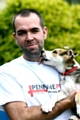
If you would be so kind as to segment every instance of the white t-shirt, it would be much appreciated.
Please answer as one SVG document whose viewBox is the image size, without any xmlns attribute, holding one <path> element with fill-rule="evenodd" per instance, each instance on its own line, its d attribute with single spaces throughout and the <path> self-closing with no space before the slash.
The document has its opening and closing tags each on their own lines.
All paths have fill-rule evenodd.
<svg viewBox="0 0 80 120">
<path fill-rule="evenodd" d="M 38 62 L 34 62 L 26 61 L 22 56 L 18 58 L 14 60 L 13 60 L 10 62 L 5 64 L 0 67 L 0 105 L 4 105 L 6 103 L 14 101 L 21 101 L 26 102 L 28 106 L 38 105 L 42 105 L 48 101 L 52 95 L 60 91 L 59 77 L 59 73 L 57 71 L 50 67 L 42 64 L 39 65 Z M 67 110 L 64 112 L 59 116 L 54 120 L 67 120 L 71 114 L 71 110 Z"/>
</svg>

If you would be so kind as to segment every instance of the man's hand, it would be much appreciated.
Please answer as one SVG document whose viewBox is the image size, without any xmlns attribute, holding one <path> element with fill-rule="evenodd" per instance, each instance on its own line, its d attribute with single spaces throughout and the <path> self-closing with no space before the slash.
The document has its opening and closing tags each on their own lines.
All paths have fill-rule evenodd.
<svg viewBox="0 0 80 120">
<path fill-rule="evenodd" d="M 68 100 L 70 102 L 69 107 L 69 108 L 73 108 L 76 107 L 75 98 L 75 96 L 77 92 L 74 92 L 72 93 L 68 96 L 66 100 Z"/>
</svg>

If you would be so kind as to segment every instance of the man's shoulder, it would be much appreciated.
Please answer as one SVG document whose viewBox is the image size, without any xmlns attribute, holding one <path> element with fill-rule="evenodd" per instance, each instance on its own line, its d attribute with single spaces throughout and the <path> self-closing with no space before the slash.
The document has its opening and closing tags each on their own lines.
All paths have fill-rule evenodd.
<svg viewBox="0 0 80 120">
<path fill-rule="evenodd" d="M 20 63 L 22 58 L 22 56 L 19 57 L 6 63 L 0 66 L 0 71 L 9 70 L 7 69 L 14 68 L 12 67 Z"/>
</svg>

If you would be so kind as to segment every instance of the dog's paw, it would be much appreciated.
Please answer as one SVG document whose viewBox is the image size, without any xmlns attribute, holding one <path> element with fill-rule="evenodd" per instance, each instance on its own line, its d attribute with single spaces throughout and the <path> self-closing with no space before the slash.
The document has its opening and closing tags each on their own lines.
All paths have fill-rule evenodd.
<svg viewBox="0 0 80 120">
<path fill-rule="evenodd" d="M 51 98 L 48 102 L 41 106 L 42 111 L 46 113 L 51 112 L 53 107 L 54 107 L 56 102 L 55 99 Z"/>
<path fill-rule="evenodd" d="M 53 107 L 51 106 L 46 105 L 42 105 L 41 108 L 43 112 L 47 113 L 51 112 Z"/>
<path fill-rule="evenodd" d="M 56 93 L 58 94 L 55 94 L 49 99 L 48 100 L 46 103 L 41 106 L 42 111 L 46 113 L 51 112 L 53 108 L 54 107 L 56 102 L 59 101 L 59 95 L 57 95 L 61 93 Z"/>
<path fill-rule="evenodd" d="M 73 115 L 67 120 L 78 120 L 78 118 L 74 115 Z"/>
</svg>

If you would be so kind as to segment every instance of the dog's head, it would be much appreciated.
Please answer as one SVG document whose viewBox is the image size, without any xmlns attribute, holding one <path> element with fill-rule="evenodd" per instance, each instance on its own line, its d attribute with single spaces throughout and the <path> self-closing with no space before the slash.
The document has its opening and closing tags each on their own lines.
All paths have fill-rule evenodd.
<svg viewBox="0 0 80 120">
<path fill-rule="evenodd" d="M 76 54 L 73 50 L 69 49 L 64 49 L 58 48 L 51 51 L 48 51 L 44 50 L 42 54 L 43 58 L 44 58 L 43 61 L 44 64 L 54 67 L 60 72 L 61 72 L 61 73 L 66 71 L 66 70 L 70 68 L 71 69 L 75 64 L 75 62 L 74 57 L 77 56 L 77 52 Z"/>
</svg>

